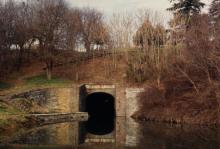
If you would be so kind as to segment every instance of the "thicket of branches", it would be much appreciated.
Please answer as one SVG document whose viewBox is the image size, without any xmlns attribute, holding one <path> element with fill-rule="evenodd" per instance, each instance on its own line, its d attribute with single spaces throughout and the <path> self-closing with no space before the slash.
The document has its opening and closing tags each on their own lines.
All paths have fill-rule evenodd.
<svg viewBox="0 0 220 149">
<path fill-rule="evenodd" d="M 153 85 L 145 89 L 145 90 L 140 96 L 140 101 L 141 109 L 138 113 L 147 113 L 152 108 L 161 108 L 166 107 L 170 113 L 179 113 L 179 111 L 175 111 L 176 106 L 171 106 L 180 103 L 184 104 L 179 110 L 186 110 L 186 115 L 190 116 L 190 110 L 202 114 L 201 110 L 213 110 L 212 113 L 219 112 L 220 102 L 220 92 L 219 88 L 220 80 L 220 31 L 219 33 L 220 25 L 220 6 L 220 0 L 214 0 L 211 6 L 209 13 L 201 13 L 201 8 L 205 5 L 198 0 L 193 1 L 187 0 L 182 1 L 180 0 L 175 0 L 172 7 L 168 10 L 174 11 L 174 17 L 170 22 L 170 29 L 165 33 L 166 39 L 164 42 L 159 42 L 161 38 L 157 38 L 158 42 L 151 55 L 148 51 L 154 41 L 155 31 L 156 27 L 151 25 L 149 22 L 144 22 L 135 35 L 134 41 L 143 53 L 148 53 L 144 55 L 150 55 L 150 58 L 146 58 L 137 66 L 135 63 L 131 62 L 132 68 L 141 69 L 151 75 L 143 75 L 148 77 L 144 80 L 149 80 Z M 138 66 L 140 66 L 145 63 L 149 66 L 144 68 Z M 154 56 L 155 58 L 155 62 L 149 62 Z M 219 116 L 214 115 L 217 120 Z M 191 3 L 192 1 L 192 5 L 185 5 Z M 200 112 L 197 108 L 200 107 Z M 147 40 L 151 37 L 150 41 Z M 193 5 L 197 5 L 194 8 Z M 161 33 L 160 37 L 163 37 Z M 145 47 L 144 44 L 148 44 Z M 152 67 L 157 69 L 151 69 Z"/>
<path fill-rule="evenodd" d="M 78 52 L 83 45 L 88 53 L 94 49 L 105 49 L 110 46 L 109 41 L 110 41 L 108 29 L 103 19 L 103 14 L 96 10 L 88 8 L 83 9 L 71 8 L 69 6 L 64 0 L 43 0 L 22 2 L 18 2 L 11 0 L 0 2 L 0 56 L 0 62 L 1 76 L 2 76 L 15 70 L 19 70 L 23 64 L 30 62 L 29 61 L 34 58 L 38 58 L 45 63 L 48 80 L 51 79 L 52 70 L 55 62 L 65 60 L 67 59 L 66 55 L 69 57 L 76 55 L 73 51 Z M 68 54 L 65 54 L 68 50 Z"/>
<path fill-rule="evenodd" d="M 45 65 L 46 72 L 48 79 L 51 79 L 53 67 L 60 63 L 65 63 L 79 61 L 86 58 L 80 57 L 83 53 L 89 57 L 89 55 L 94 56 L 94 52 L 96 53 L 101 50 L 110 51 L 106 53 L 112 53 L 112 55 L 114 70 L 117 66 L 116 53 L 122 49 L 130 49 L 134 47 L 132 40 L 135 32 L 147 11 L 141 11 L 136 14 L 134 13 L 116 13 L 107 19 L 104 16 L 100 11 L 89 8 L 78 8 L 70 7 L 68 3 L 64 0 L 44 0 L 19 2 L 14 0 L 8 0 L 4 1 L 0 1 L 0 67 L 1 70 L 0 77 L 4 77 L 11 73 L 11 72 L 18 71 L 26 64 L 31 64 L 33 60 L 42 61 Z"/>
<path fill-rule="evenodd" d="M 210 84 L 217 80 L 219 75 L 219 61 L 220 35 L 220 21 L 219 0 L 213 0 L 209 14 L 201 14 L 201 10 L 205 5 L 198 0 L 171 0 L 173 6 L 167 10 L 174 12 L 174 17 L 170 22 L 170 29 L 165 28 L 159 15 L 148 10 L 140 11 L 136 13 L 122 13 L 114 14 L 106 21 L 102 12 L 89 8 L 71 8 L 65 0 L 45 0 L 18 2 L 12 0 L 8 0 L 4 2 L 0 1 L 0 70 L 1 68 L 0 78 L 16 70 L 19 70 L 23 65 L 28 64 L 35 59 L 41 60 L 45 65 L 47 77 L 51 80 L 52 71 L 55 64 L 64 61 L 78 61 L 80 52 L 85 47 L 85 53 L 89 54 L 102 49 L 108 50 L 112 49 L 114 67 L 117 67 L 116 55 L 117 50 L 135 48 L 135 52 L 127 52 L 125 55 L 127 62 L 127 78 L 132 81 L 141 83 L 148 80 L 157 82 L 159 88 L 163 82 L 172 76 L 178 77 L 182 77 L 188 81 L 196 92 L 199 92 L 199 86 L 198 81 L 202 78 L 196 77 L 195 72 L 199 72 L 206 78 L 204 78 Z"/>
<path fill-rule="evenodd" d="M 199 1 L 190 1 L 190 3 L 186 1 L 173 1 L 173 7 L 169 8 L 168 10 L 174 11 L 174 18 L 170 22 L 170 29 L 166 30 L 160 23 L 154 23 L 147 17 L 140 25 L 133 38 L 134 45 L 139 49 L 138 54 L 131 56 L 128 67 L 128 75 L 132 80 L 132 78 L 138 82 L 142 82 L 148 80 L 156 80 L 159 87 L 161 80 L 165 80 L 175 73 L 178 72 L 190 81 L 196 90 L 196 84 L 190 76 L 184 66 L 193 67 L 193 71 L 198 71 L 206 75 L 206 79 L 209 83 L 219 75 L 218 61 L 219 55 L 218 56 L 219 44 L 219 11 L 218 7 L 220 2 L 215 1 L 214 0 L 209 14 L 201 14 L 201 9 L 205 5 Z"/>
</svg>

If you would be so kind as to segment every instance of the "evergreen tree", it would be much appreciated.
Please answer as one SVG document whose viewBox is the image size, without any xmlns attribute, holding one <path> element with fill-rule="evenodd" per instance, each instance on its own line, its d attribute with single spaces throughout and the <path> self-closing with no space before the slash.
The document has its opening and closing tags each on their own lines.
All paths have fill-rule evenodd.
<svg viewBox="0 0 220 149">
<path fill-rule="evenodd" d="M 201 10 L 205 5 L 205 4 L 200 1 L 200 0 L 169 0 L 172 4 L 173 2 L 173 6 L 167 9 L 168 11 L 172 11 L 175 13 L 173 14 L 178 14 L 182 17 L 183 17 L 188 20 L 191 16 L 195 14 L 199 14 Z"/>
<path fill-rule="evenodd" d="M 219 45 L 220 41 L 220 0 L 213 0 L 210 8 L 210 15 L 212 27 L 213 39 L 214 42 L 213 42 L 217 50 L 218 49 L 220 48 L 220 43 Z"/>
<path fill-rule="evenodd" d="M 220 0 L 213 0 L 211 6 L 210 11 L 210 15 L 214 22 L 220 22 Z"/>
</svg>

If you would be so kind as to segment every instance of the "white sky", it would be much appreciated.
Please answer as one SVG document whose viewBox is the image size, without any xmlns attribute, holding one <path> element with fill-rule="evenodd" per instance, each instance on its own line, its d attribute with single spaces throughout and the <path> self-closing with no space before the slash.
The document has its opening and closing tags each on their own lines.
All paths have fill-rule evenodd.
<svg viewBox="0 0 220 149">
<path fill-rule="evenodd" d="M 150 10 L 159 12 L 164 18 L 165 22 L 169 20 L 171 17 L 170 12 L 168 12 L 165 10 L 171 6 L 169 0 L 65 0 L 73 7 L 77 7 L 81 8 L 85 7 L 89 7 L 97 9 L 102 12 L 107 16 L 112 16 L 110 15 L 116 12 L 133 12 L 139 9 L 150 9 Z M 202 11 L 207 11 L 208 9 L 208 7 L 212 1 L 213 0 L 201 0 L 201 1 L 206 3 L 207 5 L 205 9 Z M 15 0 L 18 1 L 23 1 L 21 0 Z"/>
<path fill-rule="evenodd" d="M 170 0 L 67 0 L 72 6 L 77 7 L 90 7 L 95 8 L 101 11 L 102 11 L 108 15 L 108 14 L 112 14 L 113 12 L 128 11 L 133 11 L 135 10 L 144 8 L 149 9 L 149 8 L 155 11 L 159 11 L 162 13 L 166 14 L 166 8 L 170 7 L 171 5 L 169 1 Z M 210 4 L 212 0 L 201 0 L 204 2 L 209 5 Z"/>
<path fill-rule="evenodd" d="M 150 9 L 154 11 L 158 11 L 164 14 L 167 14 L 166 8 L 170 7 L 171 5 L 169 1 L 170 0 L 65 0 L 73 7 L 88 7 L 95 8 L 103 12 L 107 15 L 110 15 L 115 12 L 127 11 L 130 12 L 140 9 Z M 205 3 L 209 6 L 212 1 L 213 0 L 200 0 Z M 26 1 L 24 0 L 14 0 L 17 1 Z M 207 8 L 208 7 L 204 8 L 207 9 Z"/>
<path fill-rule="evenodd" d="M 107 16 L 112 16 L 110 15 L 116 12 L 133 12 L 139 9 L 150 9 L 150 10 L 159 12 L 164 18 L 163 18 L 165 22 L 168 22 L 169 21 L 171 17 L 171 13 L 165 10 L 170 7 L 171 7 L 169 0 L 67 0 L 73 7 L 77 7 L 81 8 L 85 7 L 89 7 L 97 9 L 102 12 Z M 203 11 L 207 11 L 210 4 L 212 0 L 200 0 L 208 5 L 204 9 Z"/>
</svg>

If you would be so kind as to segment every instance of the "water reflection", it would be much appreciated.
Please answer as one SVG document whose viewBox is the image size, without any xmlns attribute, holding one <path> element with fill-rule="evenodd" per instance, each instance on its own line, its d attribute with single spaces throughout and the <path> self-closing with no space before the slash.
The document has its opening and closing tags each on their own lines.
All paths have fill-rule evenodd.
<svg viewBox="0 0 220 149">
<path fill-rule="evenodd" d="M 215 149 L 219 148 L 220 139 L 219 136 L 219 132 L 218 128 L 211 128 L 195 126 L 186 125 L 184 126 L 176 126 L 157 124 L 149 123 L 145 123 L 147 124 L 143 124 L 141 128 L 141 132 L 139 140 L 144 140 L 144 143 L 140 143 L 138 144 L 140 148 L 144 148 L 144 145 L 148 145 L 149 148 L 155 148 L 174 149 Z"/>
<path fill-rule="evenodd" d="M 108 134 L 114 131 L 114 119 L 101 119 L 93 118 L 89 118 L 88 123 L 87 121 L 86 128 L 87 132 L 91 133 L 92 134 L 99 135 L 103 135 Z"/>
<path fill-rule="evenodd" d="M 22 132 L 11 141 L 11 144 L 21 144 L 40 145 L 75 145 L 73 146 L 78 145 L 79 140 L 78 133 L 79 123 L 62 123 L 58 124 L 55 124 L 41 127 L 28 130 L 29 131 Z"/>
<path fill-rule="evenodd" d="M 33 129 L 23 132 L 19 132 L 11 138 L 10 144 L 17 148 L 24 147 L 31 148 L 34 146 L 38 145 L 46 147 L 51 146 L 59 148 L 69 148 L 92 149 L 119 149 L 123 148 L 136 149 L 189 149 L 218 149 L 220 146 L 220 138 L 218 128 L 213 128 L 194 126 L 175 126 L 163 124 L 147 123 L 137 123 L 130 119 L 122 118 L 117 118 L 115 122 L 115 128 L 113 132 L 109 134 L 105 135 L 95 135 L 90 133 L 86 131 L 86 124 L 76 122 L 56 124 L 37 128 Z"/>
</svg>

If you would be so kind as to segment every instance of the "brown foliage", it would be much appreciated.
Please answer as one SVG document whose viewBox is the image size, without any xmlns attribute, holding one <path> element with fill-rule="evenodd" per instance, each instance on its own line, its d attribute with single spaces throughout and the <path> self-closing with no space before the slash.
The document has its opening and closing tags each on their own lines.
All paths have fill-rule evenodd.
<svg viewBox="0 0 220 149">
<path fill-rule="evenodd" d="M 151 85 L 153 86 L 150 86 L 144 89 L 146 90 L 140 94 L 139 96 L 140 100 L 141 98 L 140 103 L 141 101 L 140 105 L 141 107 L 139 108 L 143 110 L 143 112 L 147 109 L 149 110 L 150 108 L 158 106 L 163 106 L 163 103 L 164 105 L 166 99 L 165 99 L 164 95 L 164 91 L 163 89 L 159 89 L 157 86 Z"/>
<path fill-rule="evenodd" d="M 215 47 L 220 43 L 215 34 L 213 41 L 210 29 L 209 18 L 207 15 L 199 15 L 193 17 L 185 33 L 184 40 L 185 47 L 181 55 L 177 55 L 177 59 L 172 62 L 172 67 L 162 81 L 163 87 L 162 93 L 160 88 L 153 86 L 147 87 L 143 93 L 141 93 L 139 103 L 141 106 L 140 110 L 133 116 L 137 118 L 144 118 L 161 121 L 182 123 L 213 124 L 219 123 L 219 101 L 220 97 L 219 78 L 220 75 L 219 70 L 219 50 Z"/>
<path fill-rule="evenodd" d="M 12 70 L 19 70 L 21 66 L 26 63 L 30 63 L 31 58 L 30 56 L 33 51 L 38 53 L 38 59 L 45 63 L 48 80 L 51 79 L 53 67 L 61 61 L 65 62 L 68 56 L 72 58 L 81 59 L 73 55 L 64 56 L 67 50 L 77 51 L 79 46 L 80 47 L 84 45 L 87 51 L 94 50 L 95 44 L 99 50 L 108 48 L 109 34 L 106 26 L 103 20 L 103 14 L 95 9 L 78 9 L 69 7 L 65 0 L 44 0 L 21 2 L 10 0 L 3 1 L 5 2 L 0 1 L 0 51 L 1 49 L 0 70 L 9 72 Z M 14 53 L 10 56 L 7 54 L 11 52 Z"/>
</svg>

